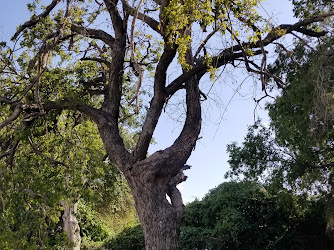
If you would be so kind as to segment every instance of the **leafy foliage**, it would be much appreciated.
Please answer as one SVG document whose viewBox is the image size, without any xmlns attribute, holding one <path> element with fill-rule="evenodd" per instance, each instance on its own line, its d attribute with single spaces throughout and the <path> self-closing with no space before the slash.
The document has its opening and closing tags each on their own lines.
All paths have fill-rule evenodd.
<svg viewBox="0 0 334 250">
<path fill-rule="evenodd" d="M 325 203 L 323 199 L 304 199 L 307 197 L 294 195 L 285 190 L 277 194 L 272 194 L 259 184 L 252 182 L 231 182 L 222 184 L 208 193 L 202 201 L 195 201 L 187 205 L 187 209 L 181 225 L 180 242 L 180 249 L 184 250 L 201 249 L 296 249 L 330 249 L 331 245 L 325 235 L 326 224 L 324 215 Z M 138 226 L 125 230 L 115 238 L 108 242 L 105 246 L 108 249 L 144 249 L 143 235 L 139 224 Z"/>
<path fill-rule="evenodd" d="M 271 120 L 270 128 L 266 128 L 257 124 L 251 127 L 241 148 L 234 143 L 229 145 L 227 150 L 230 154 L 231 171 L 226 176 L 243 176 L 247 179 L 257 180 L 261 175 L 268 181 L 283 184 L 300 191 L 313 190 L 317 187 L 319 191 L 328 191 L 327 185 L 331 185 L 332 180 L 333 152 L 334 101 L 333 97 L 334 89 L 332 78 L 334 72 L 332 67 L 333 57 L 333 42 L 331 38 L 325 43 L 319 46 L 316 51 L 307 51 L 301 44 L 296 47 L 293 58 L 282 52 L 275 64 L 271 67 L 271 71 L 278 73 L 285 77 L 288 86 L 275 101 L 267 106 Z"/>
<path fill-rule="evenodd" d="M 183 235 L 192 235 L 192 239 L 196 241 L 202 241 L 202 243 L 196 246 L 199 249 L 293 249 L 297 246 L 304 250 L 310 242 L 304 238 L 307 238 L 302 224 L 310 219 L 313 215 L 307 214 L 313 203 L 308 201 L 303 209 L 299 208 L 296 202 L 300 198 L 285 192 L 275 195 L 270 194 L 265 188 L 258 184 L 251 182 L 234 183 L 224 183 L 211 191 L 202 201 L 189 204 L 182 226 L 186 230 L 182 232 L 180 239 L 182 243 Z M 325 233 L 324 218 L 321 223 L 319 220 L 311 226 L 312 230 L 318 227 L 314 232 L 320 232 Z M 188 244 L 184 244 L 182 249 L 195 249 L 195 246 L 188 248 Z M 204 237 L 196 237 L 196 232 L 201 232 Z"/>
<path fill-rule="evenodd" d="M 129 249 L 138 250 L 144 250 L 145 248 L 144 237 L 143 232 L 140 225 L 137 225 L 137 226 L 126 228 L 119 234 L 105 244 L 104 246 L 106 249 L 121 250 Z"/>
<path fill-rule="evenodd" d="M 17 146 L 10 168 L 5 160 L 0 162 L 2 168 L 1 202 L 2 210 L 0 219 L 2 224 L 1 235 L 7 235 L 3 242 L 20 246 L 28 245 L 33 248 L 38 248 L 49 245 L 53 246 L 65 244 L 62 228 L 61 213 L 63 209 L 61 202 L 68 200 L 75 204 L 80 199 L 83 203 L 79 209 L 83 236 L 94 241 L 101 241 L 109 235 L 105 228 L 106 226 L 95 217 L 94 221 L 90 220 L 89 215 L 85 210 L 94 204 L 95 210 L 97 206 L 112 207 L 118 210 L 118 216 L 125 217 L 119 213 L 126 213 L 133 209 L 132 199 L 129 194 L 125 180 L 115 166 L 104 160 L 105 156 L 103 145 L 94 124 L 77 113 L 64 111 L 61 113 L 49 115 L 48 119 L 39 120 L 33 124 L 24 128 L 20 134 L 20 142 Z"/>
<path fill-rule="evenodd" d="M 330 0 L 292 0 L 294 7 L 294 12 L 296 17 L 309 17 L 317 13 L 322 12 L 328 9 L 333 9 L 333 2 Z"/>
</svg>

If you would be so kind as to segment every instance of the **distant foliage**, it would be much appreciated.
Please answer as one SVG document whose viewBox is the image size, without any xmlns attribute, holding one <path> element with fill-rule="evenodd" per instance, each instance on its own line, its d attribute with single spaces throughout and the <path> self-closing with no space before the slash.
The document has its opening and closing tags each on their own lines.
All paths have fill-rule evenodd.
<svg viewBox="0 0 334 250">
<path fill-rule="evenodd" d="M 119 250 L 145 250 L 144 234 L 143 233 L 140 225 L 124 229 L 123 231 L 114 238 L 107 242 L 104 246 L 106 249 Z"/>
<path fill-rule="evenodd" d="M 324 214 L 325 204 L 324 200 L 296 196 L 286 191 L 273 195 L 257 182 L 227 182 L 210 191 L 202 201 L 195 201 L 187 205 L 186 213 L 182 223 L 179 243 L 181 250 L 208 249 L 212 250 L 235 249 L 306 249 L 330 249 L 330 244 L 325 235 L 326 223 Z M 125 230 L 105 245 L 106 249 L 139 250 L 144 249 L 144 237 L 139 225 Z"/>
</svg>

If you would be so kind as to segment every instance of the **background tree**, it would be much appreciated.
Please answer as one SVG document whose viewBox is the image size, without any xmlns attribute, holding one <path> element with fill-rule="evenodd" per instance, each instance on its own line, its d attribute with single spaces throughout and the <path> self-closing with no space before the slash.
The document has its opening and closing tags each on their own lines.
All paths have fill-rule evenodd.
<svg viewBox="0 0 334 250">
<path fill-rule="evenodd" d="M 227 176 L 241 176 L 249 180 L 261 180 L 275 185 L 279 189 L 287 187 L 297 192 L 319 193 L 327 195 L 327 212 L 328 232 L 332 234 L 333 200 L 333 161 L 334 157 L 333 150 L 334 132 L 333 128 L 334 124 L 333 93 L 334 87 L 332 79 L 333 75 L 333 37 L 328 37 L 314 50 L 307 50 L 303 44 L 299 44 L 294 51 L 292 56 L 288 56 L 282 51 L 276 62 L 271 66 L 270 71 L 278 73 L 286 79 L 287 87 L 275 101 L 267 106 L 271 120 L 270 128 L 265 128 L 258 123 L 251 127 L 242 146 L 238 146 L 234 143 L 229 145 L 230 160 L 231 170 Z"/>
<path fill-rule="evenodd" d="M 190 167 L 185 164 L 195 146 L 201 127 L 201 108 L 200 99 L 203 94 L 199 89 L 199 81 L 208 71 L 212 77 L 217 69 L 228 64 L 234 65 L 234 61 L 241 61 L 250 72 L 259 74 L 262 81 L 262 88 L 265 92 L 265 76 L 272 76 L 266 69 L 266 54 L 265 47 L 286 34 L 296 31 L 302 34 L 318 37 L 325 35 L 325 31 L 310 30 L 309 25 L 322 21 L 334 14 L 333 12 L 323 13 L 290 25 L 273 26 L 255 12 L 258 1 L 171 1 L 138 1 L 132 5 L 126 0 L 83 1 L 85 0 L 69 1 L 53 0 L 40 10 L 36 6 L 37 0 L 28 5 L 33 14 L 30 20 L 21 25 L 13 36 L 14 47 L 8 48 L 3 43 L 1 66 L 1 109 L 6 111 L 0 127 L 11 131 L 20 130 L 28 123 L 34 123 L 47 117 L 50 113 L 65 110 L 78 111 L 95 122 L 109 158 L 116 164 L 127 180 L 132 192 L 145 237 L 146 249 L 177 249 L 179 228 L 184 208 L 180 194 L 176 186 L 184 179 L 183 170 Z M 176 93 L 180 93 L 186 102 L 186 116 L 182 132 L 171 146 L 147 157 L 147 151 L 162 110 Z M 135 137 L 136 145 L 130 150 L 125 147 L 122 128 L 131 124 L 136 114 L 145 116 L 141 130 Z M 14 153 L 19 140 L 12 139 L 1 153 L 1 159 L 6 169 L 12 165 L 11 157 Z M 151 71 L 153 78 L 148 80 L 150 101 L 141 105 L 139 97 L 141 85 L 145 76 L 145 70 Z M 181 70 L 174 80 L 167 82 L 167 71 L 176 56 Z M 193 31 L 198 23 L 202 28 L 202 32 L 210 32 L 197 47 L 192 40 Z M 205 48 L 215 45 L 215 37 L 229 41 L 210 51 Z M 91 62 L 82 71 L 76 74 L 75 68 L 84 62 Z M 258 55 L 261 59 L 259 65 L 250 59 Z M 107 25 L 98 27 L 102 22 L 101 16 L 107 19 Z M 144 34 L 133 32 L 140 27 L 145 30 Z M 274 77 L 278 85 L 283 84 L 278 78 Z M 170 198 L 171 202 L 166 199 L 167 194 Z"/>
<path fill-rule="evenodd" d="M 54 114 L 27 126 L 18 134 L 11 134 L 9 138 L 21 140 L 11 158 L 11 162 L 1 162 L 2 171 L 1 188 L 1 203 L 2 209 L 0 220 L 3 226 L 0 230 L 1 234 L 0 245 L 2 249 L 27 248 L 37 249 L 41 247 L 53 247 L 66 245 L 65 237 L 61 233 L 66 233 L 73 243 L 80 248 L 80 231 L 74 231 L 81 228 L 83 236 L 94 241 L 100 241 L 106 238 L 109 232 L 103 229 L 103 223 L 94 222 L 94 226 L 89 224 L 93 222 L 86 219 L 89 213 L 85 213 L 90 207 L 94 208 L 95 213 L 107 214 L 111 217 L 119 216 L 124 218 L 124 213 L 130 212 L 133 206 L 125 180 L 114 165 L 105 160 L 105 151 L 94 124 L 77 113 L 64 111 L 59 114 Z M 75 211 L 79 201 L 79 216 L 77 221 Z M 96 221 L 99 216 L 93 217 Z M 110 215 L 112 209 L 114 215 Z M 60 116 L 55 120 L 56 115 Z M 90 215 L 94 214 L 91 210 Z"/>
</svg>

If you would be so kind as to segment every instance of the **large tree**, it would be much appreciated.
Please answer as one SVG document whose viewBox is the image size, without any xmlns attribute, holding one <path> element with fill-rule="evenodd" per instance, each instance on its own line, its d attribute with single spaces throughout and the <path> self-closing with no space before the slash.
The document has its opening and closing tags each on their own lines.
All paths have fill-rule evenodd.
<svg viewBox="0 0 334 250">
<path fill-rule="evenodd" d="M 180 193 L 176 187 L 179 182 L 184 180 L 183 170 L 189 168 L 186 163 L 197 141 L 201 127 L 201 96 L 206 97 L 199 89 L 200 80 L 208 71 L 213 77 L 217 68 L 238 62 L 243 63 L 248 71 L 261 75 L 262 88 L 265 93 L 265 77 L 272 76 L 280 87 L 284 83 L 266 71 L 266 52 L 265 47 L 286 34 L 294 32 L 316 37 L 326 35 L 325 31 L 310 30 L 309 25 L 321 21 L 333 15 L 333 12 L 323 13 L 290 25 L 285 24 L 273 26 L 255 12 L 258 1 L 249 0 L 239 1 L 219 0 L 213 1 L 179 1 L 173 0 L 137 1 L 130 3 L 126 0 L 85 1 L 81 0 L 53 0 L 40 10 L 37 6 L 38 1 L 34 1 L 28 6 L 33 13 L 31 19 L 20 26 L 12 38 L 14 44 L 12 49 L 2 42 L 1 73 L 1 109 L 5 114 L 0 125 L 4 138 L 8 131 L 20 130 L 56 111 L 67 110 L 78 111 L 95 122 L 108 156 L 119 168 L 129 183 L 145 236 L 146 249 L 177 249 L 179 228 L 184 208 Z M 186 101 L 186 116 L 181 133 L 171 146 L 148 156 L 148 148 L 160 116 L 164 108 L 178 91 Z M 135 115 L 144 116 L 144 121 L 136 139 L 136 146 L 129 151 L 124 145 L 122 128 L 136 122 Z M 5 168 L 11 165 L 20 137 L 11 136 L 2 148 L 1 159 Z M 167 72 L 176 56 L 180 68 L 179 75 L 169 82 L 167 78 Z M 149 86 L 147 107 L 140 99 L 141 84 L 145 81 Z M 193 37 L 193 30 L 203 35 L 204 40 L 197 44 Z M 261 59 L 259 65 L 251 59 L 257 56 Z M 81 71 L 75 70 L 78 65 L 84 66 Z M 170 197 L 170 202 L 166 199 L 166 195 Z M 145 32 L 138 32 L 139 28 Z"/>
</svg>

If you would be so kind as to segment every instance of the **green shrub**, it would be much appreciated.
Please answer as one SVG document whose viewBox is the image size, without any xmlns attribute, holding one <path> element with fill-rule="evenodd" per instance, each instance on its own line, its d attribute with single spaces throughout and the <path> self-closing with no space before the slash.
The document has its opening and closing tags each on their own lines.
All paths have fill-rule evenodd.
<svg viewBox="0 0 334 250">
<path fill-rule="evenodd" d="M 104 246 L 104 248 L 108 249 L 117 250 L 145 250 L 144 236 L 140 225 L 138 225 L 131 228 L 127 228 L 125 229 L 119 234 L 115 237 L 108 241 Z"/>
</svg>

